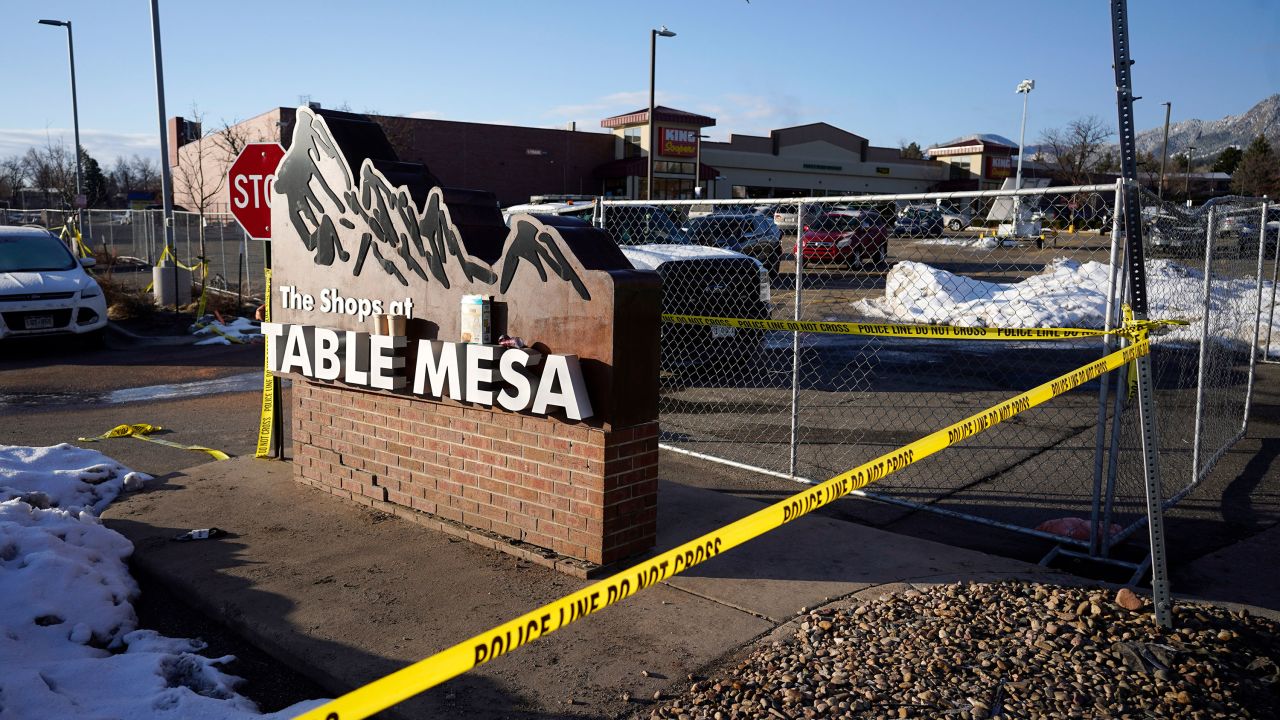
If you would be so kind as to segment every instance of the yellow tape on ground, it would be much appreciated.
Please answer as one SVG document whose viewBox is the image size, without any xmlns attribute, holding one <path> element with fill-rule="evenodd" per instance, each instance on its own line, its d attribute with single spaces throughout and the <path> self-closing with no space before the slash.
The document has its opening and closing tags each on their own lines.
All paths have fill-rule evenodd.
<svg viewBox="0 0 1280 720">
<path fill-rule="evenodd" d="M 644 589 L 781 526 L 1027 410 L 1149 353 L 1149 340 L 1143 339 L 1125 348 L 877 458 L 797 494 L 471 638 L 298 716 L 299 720 L 357 720 L 365 718 L 624 599 Z"/>
<path fill-rule="evenodd" d="M 274 407 L 275 403 L 274 392 L 275 386 L 274 379 L 269 370 L 270 346 L 270 339 L 264 336 L 263 340 L 264 356 L 264 367 L 262 396 L 259 427 L 255 458 L 266 458 L 270 456 L 274 423 Z M 270 322 L 271 288 L 271 268 L 266 268 L 265 273 L 266 286 L 263 322 Z"/>
<path fill-rule="evenodd" d="M 130 437 L 150 442 L 180 449 L 204 452 L 219 460 L 228 460 L 230 456 L 219 450 L 197 445 L 186 445 L 158 438 L 148 437 L 151 433 L 163 430 L 161 426 L 143 423 L 119 425 L 98 436 L 89 438 L 82 437 L 77 439 L 82 442 L 94 442 L 107 439 Z"/>
<path fill-rule="evenodd" d="M 1127 313 L 1125 326 L 1111 330 L 1072 328 L 1001 328 L 919 324 L 863 323 L 828 321 L 801 321 L 750 319 L 670 314 L 662 314 L 662 321 L 680 324 L 719 326 L 747 329 L 903 338 L 1011 341 L 1053 341 L 1116 335 L 1133 337 L 1139 333 L 1171 325 L 1188 324 L 1178 320 L 1136 321 Z"/>
</svg>

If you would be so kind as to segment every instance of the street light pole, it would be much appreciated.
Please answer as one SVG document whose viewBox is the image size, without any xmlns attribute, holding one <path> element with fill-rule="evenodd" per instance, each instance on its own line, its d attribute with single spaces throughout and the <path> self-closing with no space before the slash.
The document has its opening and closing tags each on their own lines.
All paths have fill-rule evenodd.
<svg viewBox="0 0 1280 720">
<path fill-rule="evenodd" d="M 1189 207 L 1191 200 L 1189 191 L 1189 187 L 1192 163 L 1192 152 L 1196 149 L 1194 145 L 1188 147 L 1188 150 L 1186 154 L 1186 166 L 1184 178 L 1185 182 L 1184 187 L 1184 194 Z"/>
<path fill-rule="evenodd" d="M 165 246 L 169 253 L 174 267 L 174 307 L 177 311 L 179 300 L 178 288 L 177 256 L 173 233 L 172 180 L 168 154 L 169 141 L 167 129 L 165 104 L 161 42 L 158 5 L 158 0 L 151 0 L 150 4 L 153 36 L 153 48 L 161 153 L 161 163 L 162 199 Z"/>
<path fill-rule="evenodd" d="M 701 197 L 702 193 L 699 191 L 701 178 L 700 171 L 701 143 L 703 138 L 709 137 L 698 132 L 695 148 L 695 161 L 694 194 L 695 198 Z"/>
<path fill-rule="evenodd" d="M 79 207 L 79 198 L 83 193 L 83 181 L 80 138 L 78 115 L 78 105 L 76 84 L 72 22 L 46 19 L 41 19 L 37 23 L 50 26 L 65 27 L 67 31 L 71 89 L 73 111 L 73 125 L 76 167 L 76 193 L 77 225 L 83 230 L 84 226 L 82 214 L 83 209 Z"/>
<path fill-rule="evenodd" d="M 1022 174 L 1024 150 L 1025 130 L 1029 95 L 1035 86 L 1035 81 L 1031 79 L 1025 79 L 1016 86 L 1016 92 L 1024 94 L 1024 103 L 1020 130 L 1018 160 L 1015 183 L 1015 190 L 1022 190 Z M 1021 208 L 1021 196 L 1016 194 L 1014 203 L 1015 215 L 1013 222 L 1013 236 L 1021 236 L 1022 213 Z"/>
<path fill-rule="evenodd" d="M 1162 152 L 1160 168 L 1158 192 L 1158 197 L 1162 202 L 1165 177 L 1169 129 L 1171 106 L 1171 102 L 1162 103 L 1166 108 L 1166 115 L 1164 123 L 1162 146 Z"/>
<path fill-rule="evenodd" d="M 654 157 L 656 148 L 654 126 L 656 57 L 656 40 L 657 36 L 674 37 L 676 33 L 667 29 L 665 25 L 658 29 L 651 29 L 649 102 L 647 120 L 648 151 L 646 185 L 646 199 L 651 200 L 653 196 L 653 185 Z"/>
</svg>

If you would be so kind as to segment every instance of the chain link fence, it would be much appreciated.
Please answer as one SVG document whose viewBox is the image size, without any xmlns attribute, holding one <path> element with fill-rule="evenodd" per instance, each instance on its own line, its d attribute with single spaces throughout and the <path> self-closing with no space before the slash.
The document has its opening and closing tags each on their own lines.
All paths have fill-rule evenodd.
<svg viewBox="0 0 1280 720">
<path fill-rule="evenodd" d="M 899 323 L 1012 328 L 1062 327 L 1113 328 L 1121 323 L 1125 229 L 1118 227 L 1116 185 L 938 194 L 715 201 L 603 201 L 593 215 L 638 267 L 654 268 L 663 277 L 663 312 L 686 315 L 821 322 Z M 661 441 L 665 448 L 796 480 L 817 482 L 1100 357 L 1118 343 L 1112 339 L 995 342 L 767 331 L 664 322 L 662 337 Z M 1105 554 L 1145 518 L 1140 443 L 1126 377 L 1094 382 L 954 447 L 938 462 L 919 464 L 882 479 L 865 493 L 873 498 L 1038 535 Z M 1223 202 L 1193 213 L 1154 203 L 1143 213 L 1153 318 L 1187 318 L 1192 324 L 1158 339 L 1155 360 L 1166 484 L 1173 494 L 1185 487 L 1194 460 L 1202 476 L 1242 429 L 1261 286 L 1258 266 L 1260 205 L 1251 201 Z M 1092 519 L 1087 535 L 1060 536 L 1048 522 L 1065 518 Z M 1231 233 L 1207 228 L 1208 215 L 1235 218 Z M 1203 323 L 1206 292 L 1210 298 L 1210 322 Z M 1097 531 L 1114 523 L 1121 534 Z"/>
<path fill-rule="evenodd" d="M 1156 392 L 1162 488 L 1166 508 L 1174 507 L 1208 479 L 1214 465 L 1246 433 L 1255 366 L 1259 358 L 1280 356 L 1280 334 L 1274 333 L 1276 235 L 1265 219 L 1273 214 L 1264 201 L 1246 198 L 1221 198 L 1194 209 L 1160 201 L 1152 194 L 1144 192 L 1141 200 L 1151 317 L 1185 318 L 1190 324 L 1159 338 L 1151 353 Z M 1128 406 L 1124 380 L 1117 377 L 1103 492 L 1103 526 L 1114 530 L 1099 542 L 1102 553 L 1146 526 L 1145 493 L 1137 412 Z M 1205 502 L 1180 509 L 1190 517 L 1225 517 L 1226 487 L 1211 487 L 1199 496 Z M 1280 504 L 1253 503 L 1253 513 L 1280 518 Z"/>
<path fill-rule="evenodd" d="M 174 245 L 178 261 L 188 267 L 197 268 L 202 256 L 208 263 L 207 283 L 211 290 L 243 298 L 245 302 L 260 302 L 264 295 L 265 244 L 248 237 L 231 215 L 174 212 L 172 222 Z M 160 261 L 166 243 L 162 210 L 84 210 L 83 215 L 82 238 L 91 250 L 105 254 L 109 261 L 97 272 L 109 272 L 120 279 L 137 274 L 144 286 L 150 279 L 150 269 Z M 63 210 L 9 210 L 2 219 L 9 224 L 34 224 L 53 229 L 65 226 L 76 212 Z M 199 271 L 193 273 L 198 283 Z"/>
</svg>

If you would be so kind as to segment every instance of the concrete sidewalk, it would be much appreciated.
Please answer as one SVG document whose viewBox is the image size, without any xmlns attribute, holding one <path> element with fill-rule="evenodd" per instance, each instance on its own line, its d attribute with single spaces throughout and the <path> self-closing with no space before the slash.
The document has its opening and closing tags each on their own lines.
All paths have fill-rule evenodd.
<svg viewBox="0 0 1280 720">
<path fill-rule="evenodd" d="M 135 542 L 135 569 L 168 584 L 199 608 L 336 694 L 346 692 L 589 583 L 293 483 L 290 464 L 242 458 L 205 464 L 148 491 L 120 499 L 105 512 L 106 523 Z M 401 717 L 615 717 L 685 683 L 687 675 L 705 669 L 794 617 L 800 610 L 859 593 L 877 596 L 896 584 L 1020 578 L 1072 582 L 1071 578 L 1026 563 L 893 534 L 829 518 L 810 515 L 397 706 Z M 761 508 L 759 502 L 663 480 L 660 491 L 658 550 L 665 549 Z M 171 542 L 179 531 L 213 525 L 229 533 L 213 542 Z"/>
</svg>

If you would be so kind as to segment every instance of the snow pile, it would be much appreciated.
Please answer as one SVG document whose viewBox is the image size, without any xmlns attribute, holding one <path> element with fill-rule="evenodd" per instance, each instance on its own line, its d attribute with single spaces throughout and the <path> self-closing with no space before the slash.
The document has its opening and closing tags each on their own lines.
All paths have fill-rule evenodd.
<svg viewBox="0 0 1280 720">
<path fill-rule="evenodd" d="M 951 246 L 982 250 L 990 250 L 1002 247 L 1012 247 L 1017 244 L 1015 240 L 984 236 L 978 238 L 948 237 L 919 240 L 915 244 L 922 245 Z"/>
<path fill-rule="evenodd" d="M 139 591 L 125 564 L 133 548 L 126 538 L 102 525 L 95 514 L 123 490 L 149 479 L 94 451 L 61 445 L 43 448 L 0 446 L 0 611 L 0 717 L 16 720 L 54 718 L 162 718 L 247 720 L 261 717 L 252 702 L 233 691 L 238 680 L 217 668 L 232 657 L 209 659 L 196 654 L 205 646 L 198 640 L 172 639 L 138 627 L 131 600 Z M 280 711 L 268 717 L 288 718 L 319 703 L 314 701 Z"/>
<path fill-rule="evenodd" d="M 1104 326 L 1109 268 L 1105 263 L 1056 259 L 1040 274 L 1015 283 L 989 283 L 958 275 L 917 262 L 900 262 L 888 273 L 884 297 L 853 302 L 854 311 L 868 318 L 897 322 L 943 324 L 974 327 L 1065 327 L 1100 328 Z M 1204 273 L 1164 258 L 1147 262 L 1149 316 L 1153 319 L 1183 319 L 1191 324 L 1156 337 L 1156 342 L 1195 343 L 1202 333 Z M 1253 340 L 1253 321 L 1257 300 L 1255 279 L 1214 277 L 1211 287 L 1209 334 L 1221 342 L 1247 347 Z M 1273 326 L 1269 355 L 1280 356 L 1280 322 Z M 1271 284 L 1265 281 L 1262 337 L 1265 338 Z"/>
<path fill-rule="evenodd" d="M 218 317 L 204 316 L 192 326 L 192 333 L 198 337 L 205 337 L 196 345 L 225 345 L 255 342 L 261 341 L 262 337 L 259 323 L 248 318 L 237 317 L 227 322 Z"/>
<path fill-rule="evenodd" d="M 66 444 L 49 447 L 0 446 L 0 502 L 17 498 L 36 508 L 59 508 L 72 512 L 83 510 L 99 513 L 125 489 L 137 490 L 152 477 L 132 471 L 99 452 Z"/>
</svg>

